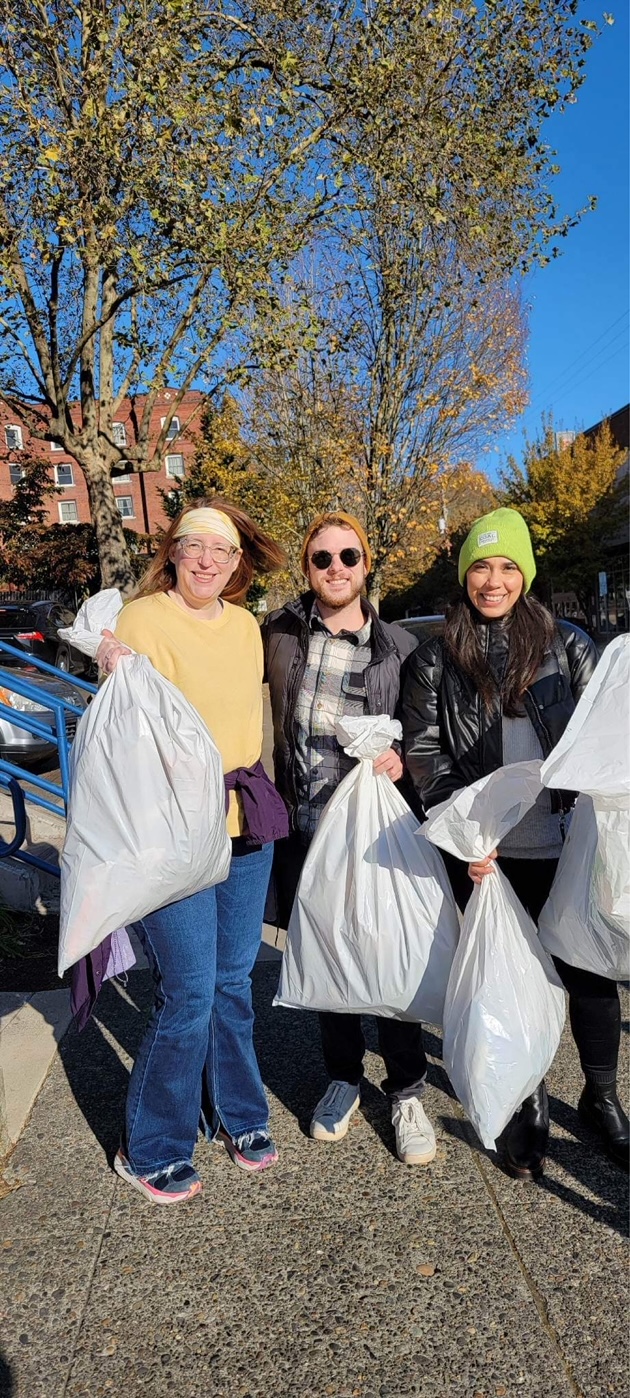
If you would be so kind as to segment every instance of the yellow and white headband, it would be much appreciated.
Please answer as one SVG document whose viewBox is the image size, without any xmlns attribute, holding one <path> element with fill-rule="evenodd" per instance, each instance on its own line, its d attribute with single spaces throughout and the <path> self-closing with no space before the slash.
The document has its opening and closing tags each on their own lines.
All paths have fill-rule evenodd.
<svg viewBox="0 0 630 1398">
<path fill-rule="evenodd" d="M 186 512 L 180 520 L 173 536 L 176 539 L 193 534 L 212 534 L 220 536 L 227 540 L 237 549 L 241 549 L 241 542 L 239 534 L 231 519 L 224 512 L 211 508 L 198 508 Z"/>
</svg>

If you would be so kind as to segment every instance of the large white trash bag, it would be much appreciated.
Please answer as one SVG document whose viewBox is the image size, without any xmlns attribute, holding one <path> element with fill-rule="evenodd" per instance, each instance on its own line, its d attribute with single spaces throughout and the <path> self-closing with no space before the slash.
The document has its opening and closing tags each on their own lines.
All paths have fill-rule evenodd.
<svg viewBox="0 0 630 1398">
<path fill-rule="evenodd" d="M 565 1013 L 564 993 L 552 963 L 538 941 L 536 927 L 497 866 L 474 890 L 465 910 L 459 943 L 448 984 L 444 1011 L 443 1062 L 457 1096 L 486 1148 L 491 1148 L 524 1099 L 536 1089 L 554 1058 L 561 1038 Z M 541 790 L 539 761 L 510 764 L 471 785 L 433 810 L 424 828 L 428 839 L 468 862 L 485 858 L 533 805 Z"/>
<path fill-rule="evenodd" d="M 567 963 L 618 980 L 630 975 L 630 636 L 619 636 L 607 647 L 561 739 L 543 765 L 541 775 L 544 785 L 581 792 L 551 892 L 539 922 L 542 944 Z"/>
<path fill-rule="evenodd" d="M 343 719 L 335 725 L 338 739 L 348 753 L 361 761 L 343 780 L 323 812 L 305 862 L 290 921 L 278 993 L 274 1003 L 282 1006 L 376 1015 L 441 1024 L 447 980 L 458 937 L 458 915 L 441 856 L 421 837 L 418 821 L 388 776 L 374 774 L 373 761 L 401 737 L 401 725 L 386 715 Z"/>
<path fill-rule="evenodd" d="M 630 978 L 630 943 L 627 932 L 618 929 L 594 910 L 591 905 L 593 878 L 598 846 L 598 827 L 591 797 L 583 793 L 578 798 L 551 891 L 539 919 L 540 940 L 549 952 L 567 963 L 614 980 Z"/>
<path fill-rule="evenodd" d="M 227 834 L 223 772 L 220 755 L 199 714 L 178 689 L 156 671 L 147 657 L 134 654 L 122 658 L 79 722 L 72 750 L 69 812 L 61 865 L 59 974 L 94 949 L 110 933 L 175 900 L 181 899 L 226 879 L 229 870 L 232 846 Z"/>
<path fill-rule="evenodd" d="M 102 638 L 102 630 L 107 629 L 114 631 L 117 619 L 123 606 L 123 599 L 118 589 L 111 588 L 103 590 L 83 602 L 71 627 L 59 628 L 58 633 L 61 638 L 94 659 Z"/>
</svg>

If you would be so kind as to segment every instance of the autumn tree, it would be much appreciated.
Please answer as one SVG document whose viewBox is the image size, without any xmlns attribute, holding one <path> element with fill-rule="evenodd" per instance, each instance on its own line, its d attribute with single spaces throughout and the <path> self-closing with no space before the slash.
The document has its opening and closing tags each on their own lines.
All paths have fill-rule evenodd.
<svg viewBox="0 0 630 1398">
<path fill-rule="evenodd" d="M 188 0 L 0 0 L 0 274 L 3 290 L 0 394 L 12 413 L 19 413 L 36 440 L 60 443 L 85 473 L 104 583 L 128 586 L 132 574 L 110 476 L 123 457 L 134 470 L 156 469 L 183 394 L 192 384 L 213 390 L 254 363 L 282 358 L 282 333 L 273 331 L 274 281 L 310 238 L 353 203 L 360 207 L 369 180 L 386 170 L 390 192 L 416 208 L 427 230 L 456 230 L 459 241 L 500 274 L 544 258 L 573 220 L 558 218 L 551 191 L 555 166 L 541 128 L 578 88 L 594 24 L 575 20 L 576 0 L 439 1 L 435 4 L 317 0 L 308 8 L 287 0 L 220 0 L 210 9 Z M 135 402 L 136 439 L 123 450 L 115 444 L 112 424 L 126 395 Z M 167 383 L 176 385 L 159 439 L 149 447 L 149 422 L 157 394 Z M 261 313 L 267 333 L 263 342 L 254 330 Z"/>
<path fill-rule="evenodd" d="M 26 455 L 21 463 L 22 473 L 9 499 L 0 501 L 0 582 L 4 587 L 40 591 L 44 594 L 56 593 L 74 597 L 98 590 L 100 583 L 99 552 L 94 528 L 87 524 L 48 524 L 49 498 L 62 493 L 51 481 L 49 463 L 42 459 Z M 136 576 L 146 563 L 146 555 L 142 550 L 146 537 L 125 529 L 125 540 Z"/>
<path fill-rule="evenodd" d="M 346 505 L 366 523 L 375 562 L 369 582 L 371 600 L 377 604 L 382 591 L 411 582 L 440 546 L 439 522 L 446 495 L 464 487 L 469 462 L 525 405 L 524 323 L 517 289 L 493 283 L 444 236 L 424 233 L 410 216 L 404 227 L 399 205 L 391 206 L 381 192 L 372 205 L 313 260 L 298 290 L 310 302 L 312 344 L 281 372 L 262 376 L 253 393 L 251 420 L 258 466 L 280 503 L 284 546 L 299 556 L 299 537 L 316 511 Z"/>
<path fill-rule="evenodd" d="M 594 435 L 579 434 L 568 446 L 556 434 L 552 419 L 544 421 L 537 440 L 528 443 L 522 465 L 511 457 L 501 479 L 505 502 L 523 513 L 531 531 L 538 572 L 537 585 L 550 593 L 553 589 L 575 593 L 585 614 L 596 574 L 606 565 L 607 549 L 627 508 L 627 476 L 620 480 L 620 469 L 628 454 L 615 443 L 609 424 L 605 422 Z"/>
</svg>

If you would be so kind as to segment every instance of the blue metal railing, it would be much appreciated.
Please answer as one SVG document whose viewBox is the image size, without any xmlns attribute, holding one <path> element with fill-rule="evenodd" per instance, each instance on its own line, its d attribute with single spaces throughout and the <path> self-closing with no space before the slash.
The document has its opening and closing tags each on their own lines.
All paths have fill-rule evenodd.
<svg viewBox="0 0 630 1398">
<path fill-rule="evenodd" d="M 53 723 L 43 722 L 40 714 L 16 709 L 0 700 L 0 718 L 7 718 L 13 726 L 26 730 L 46 743 L 58 747 L 60 783 L 52 782 L 36 773 L 0 757 L 0 785 L 7 787 L 12 796 L 16 836 L 8 844 L 0 838 L 0 858 L 11 856 L 55 875 L 59 874 L 59 868 L 22 848 L 27 832 L 25 801 L 66 817 L 69 792 L 69 754 L 71 742 L 67 729 L 67 715 L 81 718 L 85 709 L 43 687 L 35 686 L 14 670 L 0 668 L 0 689 L 8 690 L 45 707 L 52 715 Z M 97 686 L 61 670 L 5 642 L 0 641 L 0 654 L 4 652 L 45 674 L 49 674 L 91 695 L 97 694 Z M 23 790 L 23 782 L 36 790 Z"/>
</svg>

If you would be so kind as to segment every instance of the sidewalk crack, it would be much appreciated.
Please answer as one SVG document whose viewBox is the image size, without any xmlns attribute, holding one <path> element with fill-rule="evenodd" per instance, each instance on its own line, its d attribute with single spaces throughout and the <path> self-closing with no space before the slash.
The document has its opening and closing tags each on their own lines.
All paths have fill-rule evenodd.
<svg viewBox="0 0 630 1398">
<path fill-rule="evenodd" d="M 100 1238 L 95 1253 L 91 1269 L 88 1275 L 85 1298 L 77 1321 L 70 1359 L 66 1376 L 63 1386 L 59 1391 L 59 1398 L 65 1398 L 68 1393 L 68 1388 L 73 1374 L 79 1340 L 91 1296 L 96 1269 L 100 1258 L 106 1233 L 107 1233 L 116 1192 L 116 1182 L 115 1177 L 112 1182 L 111 1195 L 104 1220 Z"/>
<path fill-rule="evenodd" d="M 491 1179 L 484 1168 L 484 1160 L 475 1149 L 475 1163 L 497 1215 L 503 1233 L 535 1306 L 543 1329 L 557 1353 L 573 1398 L 586 1398 L 584 1391 L 578 1384 L 572 1367 L 564 1352 L 560 1338 L 551 1318 L 546 1300 L 531 1274 L 518 1247 L 515 1237 L 505 1216 L 498 1196 Z"/>
</svg>

